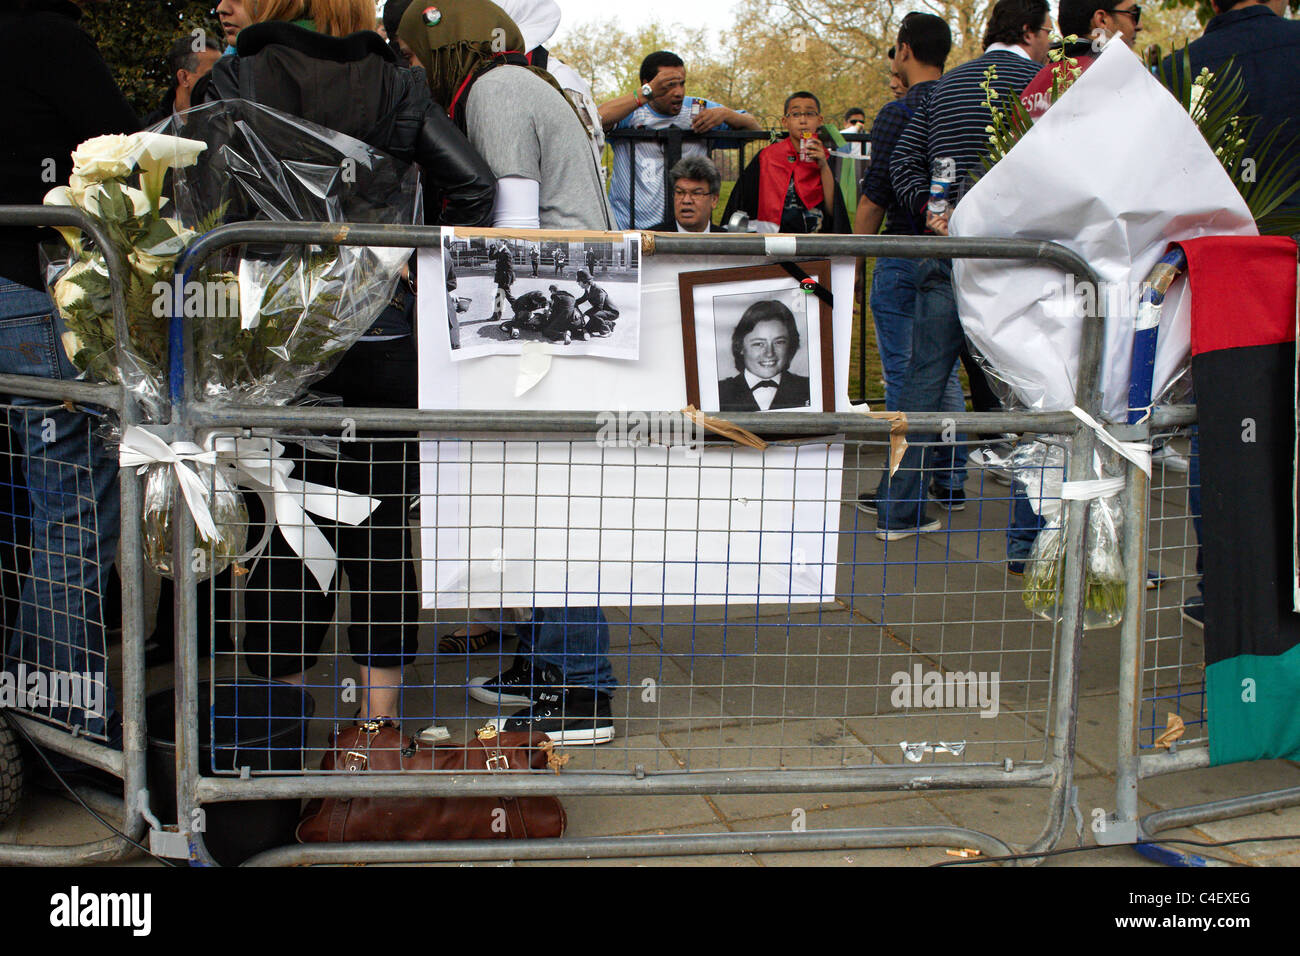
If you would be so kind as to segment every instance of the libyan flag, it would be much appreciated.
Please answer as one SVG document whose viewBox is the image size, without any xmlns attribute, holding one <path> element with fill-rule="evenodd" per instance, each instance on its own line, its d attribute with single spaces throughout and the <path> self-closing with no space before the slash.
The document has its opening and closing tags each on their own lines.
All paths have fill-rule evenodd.
<svg viewBox="0 0 1300 956">
<path fill-rule="evenodd" d="M 1297 244 L 1286 237 L 1211 237 L 1180 243 L 1187 256 L 1192 308 L 1192 369 L 1198 409 L 1202 513 L 1201 539 L 1205 611 L 1206 700 L 1211 764 L 1274 758 L 1300 759 L 1300 615 L 1295 613 L 1296 566 L 1297 324 Z"/>
</svg>

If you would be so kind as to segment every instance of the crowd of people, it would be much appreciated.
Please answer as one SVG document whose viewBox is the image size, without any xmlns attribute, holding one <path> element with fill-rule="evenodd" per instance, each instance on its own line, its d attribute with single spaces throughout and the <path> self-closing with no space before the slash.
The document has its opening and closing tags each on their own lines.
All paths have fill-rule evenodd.
<svg viewBox="0 0 1300 956">
<path fill-rule="evenodd" d="M 0 11 L 0 74 L 11 101 L 0 158 L 0 205 L 38 203 L 53 184 L 67 182 L 74 147 L 97 134 L 128 133 L 205 102 L 244 97 L 346 134 L 421 168 L 427 222 L 469 227 L 715 232 L 723 181 L 708 155 L 708 132 L 760 128 L 750 112 L 687 93 L 687 64 L 675 53 L 659 50 L 642 60 L 638 88 L 597 105 L 587 84 L 543 46 L 559 22 L 554 0 L 451 0 L 441 7 L 390 0 L 377 23 L 373 0 L 221 0 L 216 9 L 223 36 L 182 36 L 165 55 L 171 85 L 156 111 L 142 121 L 123 97 L 70 0 L 5 0 Z M 933 13 L 907 13 L 889 53 L 891 99 L 873 119 L 851 107 L 830 125 L 817 91 L 793 90 L 783 104 L 783 133 L 748 163 L 720 218 L 792 233 L 941 234 L 987 149 L 986 71 L 999 97 L 1020 97 L 1034 117 L 1050 106 L 1052 13 L 1046 0 L 999 0 L 991 8 L 980 57 L 949 70 L 951 26 Z M 117 468 L 84 411 L 52 410 L 59 441 L 42 441 L 35 400 L 9 396 L 7 461 L 23 461 L 29 506 L 30 563 L 4 620 L 10 657 L 81 672 L 87 658 L 105 659 L 100 597 L 117 543 Z M 300 447 L 297 458 L 348 490 L 376 493 L 392 508 L 358 529 L 328 528 L 351 583 L 353 607 L 348 639 L 361 675 L 360 717 L 396 716 L 403 673 L 417 654 L 416 574 L 401 508 L 413 484 L 413 434 L 398 442 L 345 444 L 340 463 Z M 608 626 L 599 607 L 525 610 L 515 624 L 519 648 L 509 669 L 469 680 L 473 699 L 523 709 L 495 720 L 499 728 L 541 730 L 564 744 L 601 744 L 613 738 Z M 977 411 L 998 405 L 965 346 L 948 261 L 881 258 L 875 261 L 871 300 L 889 410 L 964 410 L 958 363 L 965 361 Z M 1285 18 L 1285 0 L 1215 0 L 1216 15 L 1189 50 L 1192 70 L 1236 63 L 1262 130 L 1300 126 L 1300 23 Z M 277 545 L 254 572 L 243 655 L 253 673 L 301 683 L 333 620 L 335 599 L 304 586 L 302 561 Z M 0 240 L 0 372 L 72 379 L 37 254 L 38 230 L 5 228 Z M 886 541 L 939 529 L 927 501 L 951 512 L 965 507 L 966 458 L 950 443 L 927 459 L 924 445 L 911 445 L 898 472 L 858 499 Z M 553 338 L 608 334 L 618 316 L 589 264 L 576 275 L 585 295 L 514 296 L 499 274 L 494 319 L 507 334 L 537 327 Z M 349 405 L 415 407 L 415 360 L 408 334 L 363 338 L 322 385 Z M 1134 44 L 1143 12 L 1135 0 L 1060 0 L 1054 29 L 1079 42 L 1065 50 L 1086 70 L 1101 39 Z M 738 375 L 728 381 L 728 408 L 784 407 L 784 397 L 741 374 L 746 340 L 734 343 Z M 684 133 L 681 159 L 666 172 L 662 144 L 615 135 L 609 189 L 600 162 L 609 132 L 671 129 Z M 438 648 L 470 652 L 502 638 L 503 613 L 476 614 Z M 1013 574 L 1038 533 L 1037 519 L 1020 493 L 1007 534 Z M 104 715 L 67 715 L 89 733 L 120 742 L 120 722 L 111 706 Z M 932 205 L 932 168 L 941 159 L 952 179 L 941 206 Z M 782 334 L 784 315 L 755 315 L 751 327 Z M 870 130 L 869 143 L 844 144 L 840 133 Z M 421 733 L 426 741 L 447 738 L 437 724 Z M 409 314 L 413 295 L 393 305 Z"/>
</svg>

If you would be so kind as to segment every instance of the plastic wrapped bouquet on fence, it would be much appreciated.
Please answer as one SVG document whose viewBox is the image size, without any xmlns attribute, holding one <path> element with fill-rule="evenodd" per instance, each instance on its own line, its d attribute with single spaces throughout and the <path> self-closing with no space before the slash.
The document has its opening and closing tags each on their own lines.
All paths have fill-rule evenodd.
<svg viewBox="0 0 1300 956">
<path fill-rule="evenodd" d="M 47 283 L 65 329 L 61 341 L 73 365 L 92 381 L 124 384 L 137 392 L 149 407 L 161 397 L 162 374 L 167 360 L 168 331 L 165 304 L 175 260 L 187 243 L 216 220 L 215 212 L 191 221 L 188 226 L 170 214 L 169 200 L 160 194 L 168 170 L 192 165 L 207 147 L 203 142 L 144 131 L 130 136 L 108 135 L 86 140 L 73 153 L 74 168 L 68 185 L 55 188 L 46 195 L 44 204 L 73 206 L 96 220 L 129 267 L 125 278 L 128 342 L 119 343 L 109 300 L 109 275 L 104 253 L 74 227 L 59 228 L 68 248 L 47 256 Z"/>
<path fill-rule="evenodd" d="M 286 244 L 246 246 L 224 252 L 196 275 L 178 275 L 176 307 L 194 333 L 195 398 L 243 404 L 280 405 L 293 403 L 316 381 L 328 374 L 390 301 L 411 249 L 385 247 L 344 246 L 308 247 Z M 272 220 L 408 225 L 422 220 L 419 170 L 347 136 L 244 100 L 216 101 L 176 115 L 161 128 L 201 140 L 209 147 L 198 162 L 177 171 L 173 178 L 173 201 L 183 220 L 200 219 L 214 209 L 223 209 L 223 221 Z"/>
<path fill-rule="evenodd" d="M 1045 523 L 1026 562 L 1022 599 L 1028 609 L 1051 621 L 1062 620 L 1061 600 L 1068 514 L 1062 497 L 1066 447 L 1034 441 L 1020 446 L 1007 459 L 1017 481 L 1024 489 L 1031 506 Z M 1084 629 L 1111 627 L 1121 622 L 1126 596 L 1126 580 L 1121 554 L 1123 515 L 1118 498 L 1123 478 L 1112 479 L 1116 487 L 1107 493 L 1107 475 L 1122 475 L 1117 456 L 1105 449 L 1094 458 L 1099 481 L 1079 496 L 1100 495 L 1089 502 L 1086 556 Z"/>
<path fill-rule="evenodd" d="M 171 547 L 174 509 L 181 498 L 194 516 L 203 555 L 202 577 L 245 556 L 248 517 L 238 487 L 252 488 L 262 496 L 271 521 L 291 523 L 286 538 L 326 590 L 333 575 L 333 551 L 305 512 L 358 524 L 375 508 L 375 500 L 292 478 L 293 464 L 282 459 L 283 445 L 260 436 L 197 435 L 197 443 L 168 442 L 148 432 L 148 423 L 162 421 L 170 372 L 180 363 L 168 343 L 189 340 L 196 398 L 251 405 L 285 405 L 300 400 L 310 386 L 329 373 L 390 302 L 410 249 L 282 244 L 238 247 L 219 254 L 196 271 L 186 267 L 183 252 L 199 235 L 220 224 L 254 220 L 412 225 L 422 219 L 419 170 L 354 139 L 255 104 L 237 100 L 212 103 L 178 114 L 150 132 L 88 140 L 76 151 L 72 182 L 49 193 L 47 203 L 74 204 L 96 218 L 127 265 L 127 341 L 120 341 L 109 303 L 108 267 L 102 250 L 93 250 L 76 230 L 62 230 L 70 250 L 49 274 L 51 290 L 66 326 L 65 348 L 87 378 L 124 384 L 142 404 L 146 425 L 121 436 L 121 462 L 145 474 L 144 550 L 155 570 L 169 577 L 177 570 Z"/>
</svg>

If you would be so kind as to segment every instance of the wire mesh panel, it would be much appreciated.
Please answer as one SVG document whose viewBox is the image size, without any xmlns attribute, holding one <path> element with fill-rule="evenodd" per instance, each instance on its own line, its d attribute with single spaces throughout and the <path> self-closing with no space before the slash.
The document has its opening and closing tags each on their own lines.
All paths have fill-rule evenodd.
<svg viewBox="0 0 1300 956">
<path fill-rule="evenodd" d="M 103 742 L 121 729 L 109 726 L 108 718 L 116 709 L 106 637 L 102 594 L 108 589 L 118 536 L 117 465 L 97 434 L 98 416 L 44 400 L 9 397 L 0 407 L 0 597 L 3 669 L 0 673 L 0 705 Z"/>
<path fill-rule="evenodd" d="M 593 441 L 443 440 L 432 464 L 465 463 L 466 485 L 440 480 L 418 495 L 419 445 L 405 435 L 361 432 L 348 437 L 273 435 L 293 473 L 341 498 L 363 496 L 374 506 L 356 525 L 321 514 L 345 510 L 317 501 L 295 527 L 268 496 L 246 495 L 247 538 L 261 553 L 200 584 L 201 630 L 210 648 L 209 774 L 317 773 L 330 737 L 358 719 L 390 717 L 422 744 L 452 746 L 473 740 L 481 728 L 545 731 L 566 758 L 564 772 L 639 776 L 716 771 L 777 771 L 900 766 L 1036 764 L 1046 761 L 1059 624 L 1027 609 L 1022 596 L 1025 528 L 1006 469 L 968 461 L 970 448 L 1020 437 L 969 435 L 969 444 L 936 441 L 924 487 L 943 528 L 881 541 L 871 500 L 888 456 L 889 440 L 829 439 L 776 442 L 765 454 L 735 455 L 729 443 L 669 451 L 662 447 L 603 449 Z M 327 587 L 285 540 L 313 528 L 338 556 Z M 438 520 L 437 535 L 417 533 L 418 506 Z M 265 679 L 302 686 L 306 695 L 268 689 Z M 279 529 L 265 525 L 267 510 L 279 514 Z"/>
<path fill-rule="evenodd" d="M 1179 747 L 1206 742 L 1205 673 L 1199 542 L 1199 482 L 1193 429 L 1164 429 L 1153 434 L 1154 464 L 1148 500 L 1148 579 L 1143 650 L 1142 696 L 1139 723 L 1139 747 L 1144 750 L 1156 749 L 1156 740 L 1169 729 L 1171 715 L 1181 720 L 1186 730 L 1178 739 Z"/>
</svg>

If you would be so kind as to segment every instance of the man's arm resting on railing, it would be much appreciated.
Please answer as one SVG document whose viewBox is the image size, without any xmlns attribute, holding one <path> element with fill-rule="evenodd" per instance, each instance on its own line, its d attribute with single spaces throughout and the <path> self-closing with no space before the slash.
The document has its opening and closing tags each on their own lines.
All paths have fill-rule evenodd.
<svg viewBox="0 0 1300 956">
<path fill-rule="evenodd" d="M 598 112 L 602 127 L 607 132 L 613 129 L 617 124 L 645 102 L 636 93 L 619 96 L 598 105 Z"/>
<path fill-rule="evenodd" d="M 886 210 L 864 195 L 859 197 L 859 199 L 855 215 L 854 230 L 856 234 L 873 236 L 877 234 L 883 222 Z"/>
<path fill-rule="evenodd" d="M 733 129 L 750 130 L 756 130 L 760 129 L 760 124 L 758 119 L 749 113 L 728 109 L 725 119 L 726 124 Z"/>
</svg>

